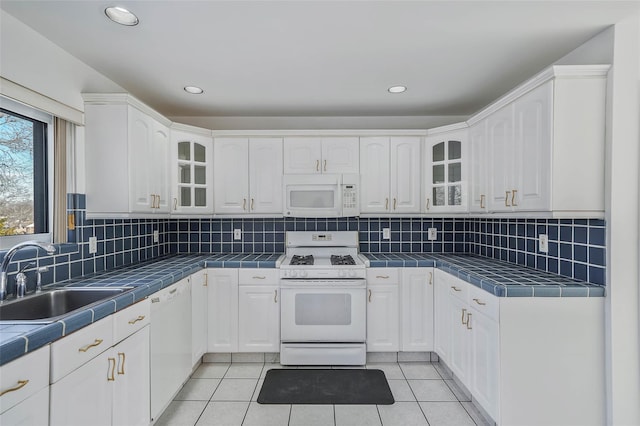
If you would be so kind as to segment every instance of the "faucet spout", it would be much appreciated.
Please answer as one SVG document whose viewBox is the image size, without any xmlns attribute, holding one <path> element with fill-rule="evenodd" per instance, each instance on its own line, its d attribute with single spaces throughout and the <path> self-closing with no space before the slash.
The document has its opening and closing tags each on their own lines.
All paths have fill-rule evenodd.
<svg viewBox="0 0 640 426">
<path fill-rule="evenodd" d="M 7 280 L 8 282 L 7 274 L 8 268 L 14 254 L 21 249 L 25 247 L 34 247 L 42 249 L 49 255 L 53 255 L 57 250 L 53 244 L 34 241 L 28 241 L 17 244 L 8 250 L 0 266 L 0 303 L 7 298 Z"/>
</svg>

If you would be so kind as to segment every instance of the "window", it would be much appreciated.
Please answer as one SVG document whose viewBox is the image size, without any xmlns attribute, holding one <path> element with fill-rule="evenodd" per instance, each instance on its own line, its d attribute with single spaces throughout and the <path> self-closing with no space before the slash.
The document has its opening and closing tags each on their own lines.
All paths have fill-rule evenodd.
<svg viewBox="0 0 640 426">
<path fill-rule="evenodd" d="M 0 250 L 23 240 L 41 240 L 50 241 L 50 193 L 51 189 L 49 160 L 51 151 L 49 144 L 51 128 L 51 117 L 38 111 L 2 98 L 2 107 L 0 107 Z"/>
</svg>

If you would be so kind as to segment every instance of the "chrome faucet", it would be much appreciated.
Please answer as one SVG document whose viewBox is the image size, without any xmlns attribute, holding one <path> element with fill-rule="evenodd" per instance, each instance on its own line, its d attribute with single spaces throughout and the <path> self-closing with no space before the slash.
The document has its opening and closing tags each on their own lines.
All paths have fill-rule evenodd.
<svg viewBox="0 0 640 426">
<path fill-rule="evenodd" d="M 35 241 L 29 241 L 17 244 L 8 250 L 0 266 L 0 303 L 7 298 L 7 284 L 8 278 L 7 274 L 8 268 L 12 258 L 16 252 L 25 247 L 36 247 L 45 250 L 49 255 L 53 255 L 56 251 L 55 245 L 48 243 L 43 243 Z"/>
</svg>

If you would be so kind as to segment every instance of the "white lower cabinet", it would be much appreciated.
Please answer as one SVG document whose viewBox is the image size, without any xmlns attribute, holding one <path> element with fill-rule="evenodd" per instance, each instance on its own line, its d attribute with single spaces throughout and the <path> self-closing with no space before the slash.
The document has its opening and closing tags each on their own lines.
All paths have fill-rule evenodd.
<svg viewBox="0 0 640 426">
<path fill-rule="evenodd" d="M 400 287 L 401 299 L 401 335 L 400 350 L 407 352 L 434 351 L 434 316 L 433 312 L 434 294 L 433 288 L 434 276 L 434 268 L 403 268 Z"/>
<path fill-rule="evenodd" d="M 567 424 L 596 425 L 606 423 L 603 389 L 605 385 L 604 366 L 604 299 L 591 297 L 497 297 L 456 277 L 437 270 L 435 286 L 435 350 L 439 357 L 470 392 L 474 401 L 499 425 L 528 424 L 563 425 Z"/>
<path fill-rule="evenodd" d="M 208 281 L 208 352 L 214 353 L 219 352 L 227 353 L 238 351 L 238 269 L 226 268 L 221 269 L 207 269 Z"/>
<path fill-rule="evenodd" d="M 267 270 L 255 269 L 242 269 L 239 271 L 238 304 L 239 319 L 238 334 L 239 352 L 279 352 L 280 344 L 280 298 L 278 282 L 278 269 Z"/>
<path fill-rule="evenodd" d="M 48 424 L 49 406 L 49 367 L 50 347 L 48 345 L 0 367 L 0 425 L 44 425 Z"/>
<path fill-rule="evenodd" d="M 394 268 L 368 268 L 367 274 L 367 352 L 396 352 L 400 350 L 399 297 L 399 270 Z"/>
<path fill-rule="evenodd" d="M 145 315 L 140 314 L 140 306 L 135 305 L 100 321 L 52 344 L 51 363 L 52 367 L 52 383 L 50 389 L 50 425 L 96 425 L 148 425 L 150 420 L 149 347 L 149 327 L 148 300 L 139 303 L 147 306 L 143 308 Z M 120 335 L 118 325 L 124 320 L 131 325 L 131 335 L 112 347 L 113 335 Z M 68 369 L 72 369 L 65 376 L 57 377 Z M 79 353 L 87 359 L 74 357 L 75 353 Z M 109 339 L 103 338 L 106 334 L 111 334 Z M 86 343 L 78 346 L 81 341 Z"/>
<path fill-rule="evenodd" d="M 206 270 L 202 270 L 191 275 L 191 291 L 192 313 L 192 367 L 199 363 L 202 357 L 207 351 L 208 310 L 207 308 L 208 296 L 208 275 Z"/>
</svg>

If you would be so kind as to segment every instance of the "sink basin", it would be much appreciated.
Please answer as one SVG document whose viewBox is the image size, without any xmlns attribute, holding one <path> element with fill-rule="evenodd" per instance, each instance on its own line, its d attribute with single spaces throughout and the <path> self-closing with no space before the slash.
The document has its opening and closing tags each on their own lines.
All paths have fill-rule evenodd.
<svg viewBox="0 0 640 426">
<path fill-rule="evenodd" d="M 46 291 L 15 300 L 7 301 L 0 305 L 0 321 L 52 322 L 64 315 L 100 302 L 129 290 L 131 287 L 121 288 L 65 288 Z"/>
</svg>

